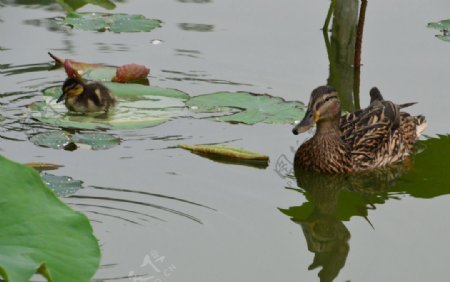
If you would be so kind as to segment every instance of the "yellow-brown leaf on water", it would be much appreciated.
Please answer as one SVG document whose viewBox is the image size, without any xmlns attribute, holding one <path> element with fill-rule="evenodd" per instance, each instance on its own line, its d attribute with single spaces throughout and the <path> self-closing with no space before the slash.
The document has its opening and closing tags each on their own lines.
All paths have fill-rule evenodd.
<svg viewBox="0 0 450 282">
<path fill-rule="evenodd" d="M 247 161 L 254 161 L 269 162 L 269 156 L 253 152 L 240 148 L 236 148 L 220 145 L 191 145 L 181 144 L 177 147 L 188 150 L 194 153 L 203 154 L 209 156 L 224 157 L 232 159 Z"/>
<path fill-rule="evenodd" d="M 63 167 L 63 165 L 55 164 L 51 163 L 39 162 L 31 162 L 23 164 L 29 167 L 33 168 L 38 171 L 56 170 L 57 169 L 61 167 Z"/>
</svg>

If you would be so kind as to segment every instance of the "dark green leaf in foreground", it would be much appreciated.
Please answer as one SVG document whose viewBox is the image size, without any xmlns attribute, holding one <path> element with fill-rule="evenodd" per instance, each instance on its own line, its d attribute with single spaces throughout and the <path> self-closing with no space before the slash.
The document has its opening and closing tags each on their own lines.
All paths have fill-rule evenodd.
<svg viewBox="0 0 450 282">
<path fill-rule="evenodd" d="M 61 87 L 55 87 L 49 88 L 44 91 L 44 102 L 35 103 L 30 107 L 33 118 L 42 122 L 54 125 L 61 127 L 83 129 L 94 129 L 98 128 L 113 129 L 132 129 L 156 126 L 166 122 L 173 117 L 179 116 L 185 113 L 185 105 L 184 100 L 189 97 L 186 93 L 176 90 L 128 83 L 126 84 L 109 82 L 105 84 L 112 92 L 118 100 L 117 106 L 106 115 L 103 113 L 92 113 L 88 114 L 80 113 L 72 113 L 68 112 L 63 103 L 56 103 L 56 99 L 61 95 Z"/>
<path fill-rule="evenodd" d="M 448 20 L 440 20 L 442 21 L 428 23 L 427 27 L 432 28 L 438 30 L 442 32 L 442 34 L 440 34 L 436 35 L 436 37 L 444 41 L 446 41 L 450 42 L 450 32 L 449 34 L 450 28 L 450 19 L 446 19 Z"/>
<path fill-rule="evenodd" d="M 0 156 L 0 191 L 1 195 L 0 202 L 1 209 L 0 218 L 0 274 L 4 280 L 12 282 L 27 282 L 37 270 L 46 276 L 49 281 L 80 282 L 89 281 L 96 271 L 99 265 L 100 253 L 98 243 L 92 233 L 92 229 L 87 219 L 83 214 L 75 212 L 62 202 L 45 186 L 37 172 L 33 169 L 6 159 Z"/>
<path fill-rule="evenodd" d="M 58 3 L 67 11 L 71 12 L 76 10 L 88 4 L 96 5 L 102 7 L 106 9 L 113 9 L 117 6 L 114 3 L 109 0 L 57 0 Z"/>
<path fill-rule="evenodd" d="M 192 110 L 198 112 L 224 113 L 228 114 L 215 117 L 216 120 L 223 121 L 249 124 L 264 123 L 291 123 L 302 118 L 304 114 L 303 108 L 303 104 L 299 102 L 289 102 L 277 97 L 266 95 L 243 92 L 229 93 L 231 92 L 218 92 L 194 97 L 188 100 L 187 104 Z M 238 111 L 238 113 L 233 113 L 234 108 L 234 112 Z"/>
<path fill-rule="evenodd" d="M 69 13 L 64 20 L 64 24 L 68 25 L 76 29 L 95 31 L 110 31 L 119 33 L 120 32 L 148 32 L 158 27 L 162 24 L 159 20 L 152 19 L 148 19 L 141 15 L 114 14 L 96 13 Z"/>
</svg>

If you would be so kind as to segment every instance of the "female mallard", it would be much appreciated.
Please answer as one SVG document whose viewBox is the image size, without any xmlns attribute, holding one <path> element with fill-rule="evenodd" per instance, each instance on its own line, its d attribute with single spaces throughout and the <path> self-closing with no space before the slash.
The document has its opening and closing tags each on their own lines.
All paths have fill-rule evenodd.
<svg viewBox="0 0 450 282">
<path fill-rule="evenodd" d="M 62 87 L 63 94 L 57 100 L 58 103 L 65 99 L 65 105 L 69 111 L 80 112 L 100 112 L 104 111 L 107 112 L 110 108 L 115 106 L 116 100 L 108 89 L 100 83 L 94 82 L 87 84 L 77 78 L 67 78 Z"/>
<path fill-rule="evenodd" d="M 398 105 L 384 100 L 377 88 L 371 89 L 371 104 L 365 109 L 348 114 L 341 117 L 341 110 L 339 98 L 335 89 L 328 86 L 320 86 L 312 92 L 305 116 L 301 122 L 294 127 L 293 133 L 298 134 L 306 131 L 316 123 L 317 127 L 315 135 L 300 146 L 295 154 L 294 163 L 295 168 L 328 173 L 347 173 L 372 169 L 391 164 L 404 159 L 411 151 L 416 140 L 427 126 L 425 116 L 412 116 L 399 110 L 415 103 Z"/>
</svg>

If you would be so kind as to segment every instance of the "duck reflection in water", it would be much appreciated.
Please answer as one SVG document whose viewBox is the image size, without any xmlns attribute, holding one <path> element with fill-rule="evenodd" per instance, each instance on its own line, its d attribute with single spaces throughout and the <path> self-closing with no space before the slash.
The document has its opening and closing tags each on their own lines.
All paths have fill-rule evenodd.
<svg viewBox="0 0 450 282">
<path fill-rule="evenodd" d="M 322 267 L 318 275 L 321 281 L 333 281 L 344 266 L 350 249 L 349 242 L 351 235 L 343 221 L 347 221 L 353 216 L 362 216 L 371 224 L 367 217 L 369 209 L 375 209 L 375 204 L 383 204 L 388 197 L 388 191 L 408 168 L 404 163 L 366 172 L 343 175 L 328 175 L 296 169 L 295 174 L 299 192 L 305 196 L 308 201 L 299 206 L 279 210 L 292 218 L 290 219 L 301 226 L 309 251 L 314 253 L 314 260 L 307 269 L 311 270 Z"/>
</svg>

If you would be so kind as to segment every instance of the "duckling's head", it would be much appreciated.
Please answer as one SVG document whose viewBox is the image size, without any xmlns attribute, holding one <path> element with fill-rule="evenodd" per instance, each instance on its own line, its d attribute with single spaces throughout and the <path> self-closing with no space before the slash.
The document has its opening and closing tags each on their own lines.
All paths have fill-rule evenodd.
<svg viewBox="0 0 450 282">
<path fill-rule="evenodd" d="M 326 121 L 334 121 L 339 120 L 341 110 L 340 103 L 338 95 L 336 91 L 333 87 L 327 86 L 320 86 L 312 91 L 310 99 L 307 110 L 303 119 L 293 128 L 292 132 L 296 135 L 304 132 L 313 127 L 315 123 L 320 123 Z"/>
<path fill-rule="evenodd" d="M 74 97 L 78 96 L 82 94 L 85 88 L 84 84 L 80 79 L 76 78 L 67 78 L 62 87 L 62 94 L 58 99 L 57 101 L 58 103 L 67 98 Z"/>
</svg>

